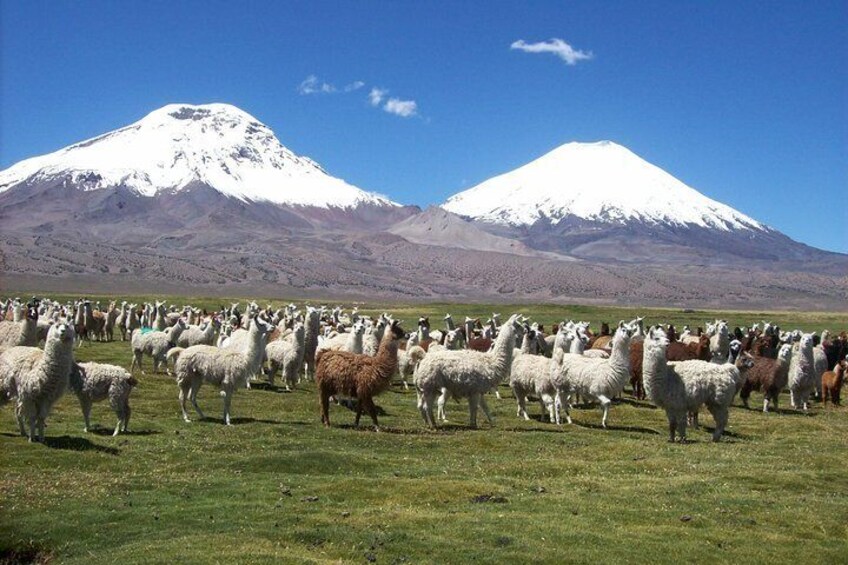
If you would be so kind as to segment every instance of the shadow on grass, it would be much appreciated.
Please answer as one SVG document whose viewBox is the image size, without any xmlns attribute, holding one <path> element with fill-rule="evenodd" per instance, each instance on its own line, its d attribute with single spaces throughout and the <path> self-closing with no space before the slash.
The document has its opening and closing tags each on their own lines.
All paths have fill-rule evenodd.
<svg viewBox="0 0 848 565">
<path fill-rule="evenodd" d="M 123 431 L 118 435 L 123 436 L 144 436 L 157 435 L 163 433 L 163 432 L 156 430 L 130 430 L 125 432 Z M 97 426 L 90 429 L 89 433 L 99 436 L 111 436 L 114 432 L 114 428 L 103 427 L 101 426 Z"/>
<path fill-rule="evenodd" d="M 739 440 L 750 440 L 752 436 L 749 436 L 735 432 L 727 430 L 725 430 L 722 435 L 722 439 L 727 438 L 731 438 Z M 715 428 L 710 426 L 701 425 L 700 430 L 704 431 L 710 434 L 714 433 Z"/>
<path fill-rule="evenodd" d="M 29 542 L 28 544 L 18 547 L 0 547 L 0 563 L 5 564 L 45 564 L 53 562 L 54 555 L 49 551 L 43 548 L 37 546 Z"/>
<path fill-rule="evenodd" d="M 815 417 L 817 412 L 811 411 L 805 412 L 801 410 L 797 410 L 790 408 L 769 408 L 769 414 L 786 415 L 800 417 Z M 762 406 L 759 407 L 753 406 L 746 408 L 743 406 L 735 406 L 733 407 L 753 412 L 758 412 L 762 413 Z M 765 414 L 763 415 L 767 416 L 769 415 Z"/>
<path fill-rule="evenodd" d="M 337 406 L 346 408 L 350 411 L 356 411 L 359 402 L 355 399 L 343 398 L 339 398 Z M 377 416 L 387 416 L 388 414 L 381 406 L 375 405 Z M 363 417 L 367 416 L 367 412 L 363 412 Z"/>
<path fill-rule="evenodd" d="M 580 422 L 575 420 L 574 425 L 584 428 L 612 431 L 620 431 L 633 432 L 651 435 L 658 435 L 661 433 L 653 429 L 634 426 L 621 426 L 609 425 L 605 428 L 599 424 Z"/>
<path fill-rule="evenodd" d="M 638 408 L 643 408 L 647 409 L 656 410 L 657 408 L 655 405 L 646 400 L 640 400 L 633 398 L 622 398 L 618 399 L 614 399 L 612 404 L 624 404 L 632 406 Z"/>
<path fill-rule="evenodd" d="M 266 419 L 260 419 L 249 417 L 231 417 L 230 421 L 232 425 L 242 425 L 254 423 L 258 423 L 274 425 L 278 425 L 282 423 L 281 421 Z M 206 416 L 203 418 L 198 418 L 197 421 L 211 423 L 224 424 L 223 418 L 217 418 Z"/>
<path fill-rule="evenodd" d="M 95 451 L 112 455 L 117 455 L 121 452 L 116 448 L 103 446 L 93 443 L 87 439 L 82 437 L 61 436 L 57 437 L 45 437 L 44 445 L 52 449 L 59 449 L 77 451 Z"/>
<path fill-rule="evenodd" d="M 267 382 L 259 381 L 251 381 L 251 390 L 260 390 L 264 391 L 277 393 L 282 394 L 291 394 L 295 390 L 286 390 L 285 386 L 273 385 Z"/>
</svg>

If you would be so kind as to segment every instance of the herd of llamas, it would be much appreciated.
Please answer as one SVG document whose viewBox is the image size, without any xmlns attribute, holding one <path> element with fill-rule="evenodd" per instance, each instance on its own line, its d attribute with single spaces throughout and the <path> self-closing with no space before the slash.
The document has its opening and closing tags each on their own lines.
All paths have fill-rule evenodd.
<svg viewBox="0 0 848 565">
<path fill-rule="evenodd" d="M 725 430 L 736 393 L 747 408 L 752 391 L 763 392 L 763 412 L 777 409 L 780 395 L 787 389 L 793 409 L 808 411 L 812 400 L 838 405 L 847 365 L 848 336 L 787 331 L 768 323 L 731 329 L 723 319 L 710 322 L 703 328 L 678 330 L 672 325 L 646 326 L 642 318 L 592 330 L 586 322 L 564 321 L 549 330 L 516 313 L 504 320 L 496 313 L 484 324 L 470 317 L 457 324 L 449 314 L 444 317 L 444 329 L 431 329 L 429 318 L 420 318 L 414 331 L 408 332 L 388 313 L 374 318 L 336 308 L 261 307 L 253 301 L 242 312 L 238 303 L 212 313 L 189 306 L 179 308 L 160 302 L 142 304 L 112 303 L 105 307 L 84 299 L 63 304 L 46 298 L 25 302 L 12 298 L 3 301 L 0 325 L 0 405 L 11 404 L 20 433 L 31 441 L 44 440 L 44 425 L 56 401 L 68 390 L 78 396 L 87 432 L 93 403 L 108 399 L 117 419 L 114 435 L 127 431 L 131 412 L 129 400 L 147 361 L 151 371 L 174 376 L 182 419 L 190 423 L 187 400 L 200 418 L 204 418 L 196 399 L 204 382 L 217 387 L 223 400 L 223 422 L 229 426 L 233 396 L 259 378 L 274 386 L 278 373 L 287 391 L 306 380 L 314 381 L 322 424 L 330 426 L 330 408 L 341 401 L 354 402 L 357 426 L 364 411 L 379 430 L 374 397 L 392 386 L 414 387 L 423 424 L 434 428 L 447 420 L 447 400 L 467 399 L 470 426 L 476 427 L 479 408 L 492 424 L 488 395 L 500 397 L 499 386 L 508 383 L 517 403 L 517 417 L 529 420 L 528 399 L 538 403 L 542 421 L 571 423 L 571 407 L 577 402 L 597 404 L 601 410 L 601 425 L 606 429 L 614 400 L 623 394 L 628 383 L 636 399 L 647 399 L 666 413 L 670 441 L 686 441 L 687 426 L 698 426 L 698 414 L 704 406 L 716 422 L 712 438 L 718 442 Z M 80 346 L 119 339 L 130 344 L 129 369 L 111 364 L 76 362 L 73 352 Z"/>
</svg>

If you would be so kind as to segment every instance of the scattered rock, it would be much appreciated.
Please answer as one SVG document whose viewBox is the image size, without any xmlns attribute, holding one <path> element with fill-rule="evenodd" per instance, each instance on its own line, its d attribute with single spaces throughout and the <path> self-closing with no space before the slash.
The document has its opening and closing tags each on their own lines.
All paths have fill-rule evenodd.
<svg viewBox="0 0 848 565">
<path fill-rule="evenodd" d="M 484 494 L 473 497 L 471 500 L 472 503 L 506 503 L 508 502 L 507 498 L 502 496 L 491 494 Z"/>
<path fill-rule="evenodd" d="M 319 500 L 319 496 L 308 496 L 301 498 L 302 503 L 303 502 L 315 502 Z"/>
<path fill-rule="evenodd" d="M 536 493 L 541 494 L 547 492 L 546 488 L 542 486 L 536 486 L 531 489 L 531 490 Z"/>
<path fill-rule="evenodd" d="M 680 521 L 684 522 L 688 522 L 692 520 L 692 516 L 688 515 L 684 515 L 680 517 Z"/>
<path fill-rule="evenodd" d="M 346 518 L 350 516 L 350 512 L 346 511 L 343 511 L 341 514 L 342 517 L 345 518 Z"/>
<path fill-rule="evenodd" d="M 377 558 L 375 554 L 369 552 L 369 553 L 364 554 L 366 559 L 369 563 L 373 563 L 377 561 Z"/>
</svg>

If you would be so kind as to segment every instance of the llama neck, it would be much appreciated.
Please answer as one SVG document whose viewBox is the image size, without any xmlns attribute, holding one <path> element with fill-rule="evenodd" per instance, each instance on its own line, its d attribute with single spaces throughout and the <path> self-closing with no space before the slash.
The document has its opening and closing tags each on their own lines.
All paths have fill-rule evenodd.
<svg viewBox="0 0 848 565">
<path fill-rule="evenodd" d="M 493 350 L 487 353 L 492 358 L 495 370 L 492 375 L 492 379 L 497 383 L 505 379 L 512 363 L 514 350 L 515 330 L 510 324 L 502 329 L 495 342 Z"/>
<path fill-rule="evenodd" d="M 248 332 L 248 343 L 244 355 L 249 365 L 255 368 L 261 362 L 263 350 L 263 332 L 259 329 L 258 324 L 254 323 Z"/>
<path fill-rule="evenodd" d="M 452 317 L 448 316 L 445 320 L 446 322 L 446 326 L 448 331 L 453 331 L 456 329 L 454 321 L 453 321 Z"/>
<path fill-rule="evenodd" d="M 645 343 L 643 354 L 643 380 L 646 392 L 649 397 L 656 402 L 660 399 L 665 398 L 667 379 L 667 363 L 666 348 L 658 345 Z"/>
<path fill-rule="evenodd" d="M 54 339 L 46 341 L 44 352 L 41 358 L 40 364 L 43 369 L 49 372 L 53 375 L 60 374 L 67 378 L 70 372 L 73 361 L 72 349 L 74 340 L 64 342 L 58 339 Z"/>
<path fill-rule="evenodd" d="M 385 379 L 389 379 L 393 376 L 397 369 L 398 363 L 397 355 L 398 351 L 398 340 L 394 338 L 390 329 L 385 334 L 380 344 L 376 357 L 376 364 L 379 375 Z"/>
</svg>

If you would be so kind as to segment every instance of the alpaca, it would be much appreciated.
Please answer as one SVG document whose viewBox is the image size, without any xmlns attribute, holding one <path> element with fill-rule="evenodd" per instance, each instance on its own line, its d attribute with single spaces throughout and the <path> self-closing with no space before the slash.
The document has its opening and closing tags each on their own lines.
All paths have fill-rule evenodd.
<svg viewBox="0 0 848 565">
<path fill-rule="evenodd" d="M 520 355 L 513 359 L 509 382 L 517 401 L 517 416 L 526 420 L 530 419 L 526 410 L 526 397 L 531 394 L 538 395 L 543 417 L 547 413 L 549 417 L 549 421 L 554 422 L 555 396 L 555 387 L 542 385 L 542 383 L 550 383 L 551 366 L 555 362 L 550 358 L 540 355 Z"/>
<path fill-rule="evenodd" d="M 145 333 L 141 330 L 134 331 L 131 337 L 131 344 L 133 355 L 130 369 L 131 373 L 136 367 L 144 374 L 142 359 L 145 353 L 153 358 L 153 372 L 158 373 L 160 364 L 164 364 L 167 371 L 167 362 L 166 357 L 169 350 L 174 347 L 185 327 L 181 319 L 176 325 L 164 331 L 152 331 Z"/>
<path fill-rule="evenodd" d="M 318 342 L 318 338 L 320 331 L 321 310 L 307 306 L 307 311 L 305 327 L 306 332 L 305 335 L 304 368 L 304 376 L 307 378 L 314 376 L 316 359 L 315 359 Z"/>
<path fill-rule="evenodd" d="M 230 407 L 233 394 L 239 385 L 243 386 L 249 377 L 256 374 L 260 366 L 264 350 L 262 346 L 263 340 L 275 327 L 255 315 L 251 320 L 249 332 L 249 342 L 246 351 L 240 351 L 233 349 L 222 349 L 207 345 L 194 345 L 182 351 L 175 365 L 175 373 L 180 391 L 179 398 L 184 422 L 190 422 L 185 405 L 188 397 L 200 418 L 205 417 L 197 404 L 196 398 L 199 389 L 204 381 L 220 386 L 224 407 L 223 417 L 225 425 L 230 425 Z"/>
<path fill-rule="evenodd" d="M 778 406 L 779 393 L 787 386 L 792 347 L 790 344 L 784 344 L 779 351 L 777 359 L 773 359 L 765 357 L 755 357 L 753 367 L 748 371 L 746 379 L 741 388 L 740 396 L 745 407 L 749 407 L 748 401 L 752 390 L 762 390 L 764 395 L 763 406 L 763 412 L 767 414 L 770 401 L 776 410 Z"/>
<path fill-rule="evenodd" d="M 824 373 L 829 370 L 827 355 L 824 348 L 820 344 L 813 347 L 814 371 L 814 377 L 816 385 L 816 394 L 818 399 L 821 399 L 823 391 L 822 386 L 822 377 Z"/>
<path fill-rule="evenodd" d="M 722 364 L 726 362 L 729 354 L 729 346 L 730 342 L 729 333 L 729 329 L 726 321 L 721 320 L 716 322 L 715 327 L 715 332 L 710 339 L 710 344 L 711 362 L 718 364 Z"/>
<path fill-rule="evenodd" d="M 802 334 L 797 351 L 794 351 L 791 359 L 789 371 L 788 384 L 790 391 L 790 400 L 793 408 L 798 409 L 809 410 L 809 397 L 816 387 L 814 369 L 813 334 Z"/>
<path fill-rule="evenodd" d="M 602 406 L 602 427 L 606 428 L 612 398 L 621 393 L 630 377 L 630 361 L 629 352 L 631 339 L 636 330 L 634 327 L 621 321 L 612 338 L 612 353 L 608 359 L 596 359 L 573 354 L 564 355 L 560 364 L 554 368 L 552 378 L 557 389 L 557 395 L 561 402 L 569 393 L 575 393 L 586 399 L 596 399 Z"/>
<path fill-rule="evenodd" d="M 719 441 L 728 422 L 728 411 L 736 392 L 744 381 L 746 371 L 753 365 L 753 358 L 747 353 L 740 354 L 735 364 L 718 364 L 698 360 L 671 362 L 666 361 L 667 336 L 660 328 L 651 328 L 644 342 L 643 375 L 647 396 L 655 404 L 666 411 L 669 424 L 669 441 L 675 442 L 675 434 L 681 442 L 686 442 L 687 413 L 697 413 L 700 406 L 705 404 L 715 420 L 716 425 L 713 435 L 713 441 Z"/>
<path fill-rule="evenodd" d="M 843 385 L 845 369 L 845 361 L 837 363 L 833 371 L 825 371 L 822 376 L 823 403 L 826 404 L 829 398 L 834 405 L 839 406 L 841 389 Z"/>
<path fill-rule="evenodd" d="M 418 408 L 427 426 L 437 427 L 433 414 L 433 404 L 438 393 L 444 390 L 454 398 L 469 398 L 470 427 L 476 427 L 477 406 L 481 406 L 490 425 L 493 420 L 483 395 L 504 380 L 509 378 L 515 342 L 517 313 L 503 325 L 491 351 L 484 353 L 472 350 L 450 351 L 441 351 L 428 354 L 420 363 L 414 374 L 414 381 L 418 394 Z"/>
<path fill-rule="evenodd" d="M 22 304 L 19 308 L 20 314 L 16 313 L 15 316 L 20 317 L 20 321 L 0 321 L 0 352 L 8 348 L 18 346 L 35 346 L 38 342 L 38 320 L 39 316 L 38 309 L 32 305 L 27 307 L 25 312 Z"/>
<path fill-rule="evenodd" d="M 265 352 L 269 365 L 268 371 L 269 383 L 273 386 L 277 371 L 282 369 L 283 380 L 287 391 L 293 390 L 303 363 L 305 351 L 305 326 L 298 321 L 294 328 L 292 341 L 282 340 L 272 341 L 265 346 Z"/>
<path fill-rule="evenodd" d="M 221 325 L 219 320 L 213 316 L 202 325 L 187 326 L 185 330 L 178 336 L 176 346 L 186 348 L 195 345 L 213 345 L 215 342 L 215 334 Z"/>
<path fill-rule="evenodd" d="M 131 410 L 129 404 L 129 396 L 132 390 L 139 382 L 120 366 L 89 362 L 80 364 L 74 363 L 69 380 L 69 387 L 78 398 L 82 409 L 85 424 L 84 431 L 88 432 L 90 428 L 90 412 L 93 403 L 104 400 L 108 398 L 111 406 L 118 419 L 113 436 L 117 436 L 121 431 L 127 432 Z"/>
<path fill-rule="evenodd" d="M 112 301 L 104 315 L 103 339 L 110 342 L 114 340 L 114 331 L 120 312 L 116 306 L 116 302 Z"/>
<path fill-rule="evenodd" d="M 28 423 L 28 438 L 31 443 L 35 439 L 43 442 L 45 421 L 55 403 L 64 393 L 67 387 L 73 363 L 73 350 L 75 338 L 73 326 L 63 321 L 53 325 L 48 333 L 43 353 L 36 348 L 29 356 L 18 360 L 22 364 L 29 365 L 28 370 L 24 370 L 15 375 L 18 421 L 22 430 L 24 421 Z"/>
<path fill-rule="evenodd" d="M 409 388 L 408 379 L 414 375 L 414 370 L 427 353 L 423 348 L 417 345 L 412 345 L 403 350 L 398 351 L 398 373 L 402 381 L 405 390 Z"/>
<path fill-rule="evenodd" d="M 376 408 L 372 398 L 390 387 L 392 377 L 397 371 L 398 340 L 403 337 L 404 332 L 397 321 L 391 321 L 388 330 L 384 332 L 376 355 L 372 356 L 341 351 L 325 351 L 319 352 L 316 362 L 315 380 L 319 396 L 322 423 L 326 426 L 330 427 L 329 410 L 329 400 L 331 396 L 343 395 L 357 398 L 357 410 L 354 424 L 358 426 L 363 410 L 367 410 L 372 419 L 375 430 L 379 430 Z"/>
</svg>

